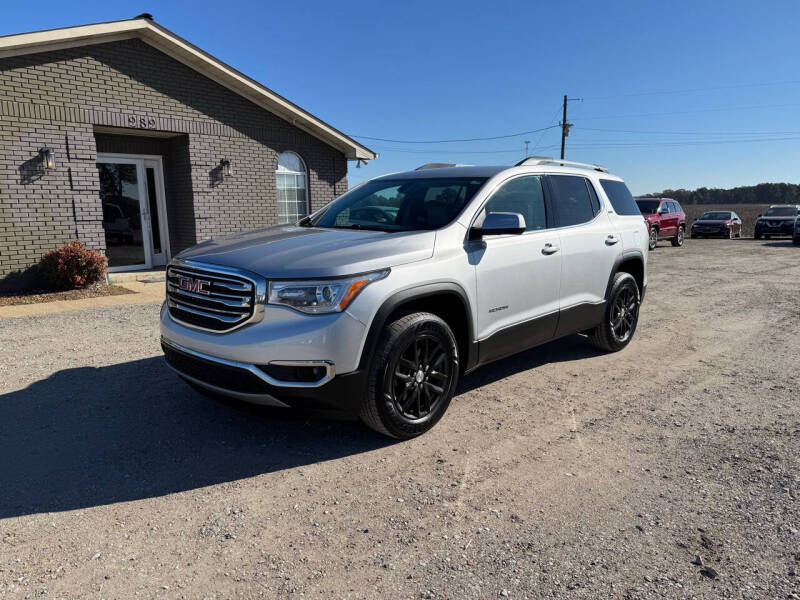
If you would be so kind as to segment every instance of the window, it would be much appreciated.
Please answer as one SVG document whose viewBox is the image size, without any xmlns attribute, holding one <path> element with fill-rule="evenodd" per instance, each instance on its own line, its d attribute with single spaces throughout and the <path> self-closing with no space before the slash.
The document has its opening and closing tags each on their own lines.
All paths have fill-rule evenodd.
<svg viewBox="0 0 800 600">
<path fill-rule="evenodd" d="M 278 224 L 295 223 L 309 213 L 307 173 L 306 168 L 301 158 L 295 152 L 284 152 L 279 155 L 276 173 L 278 220 Z"/>
<path fill-rule="evenodd" d="M 670 207 L 670 212 L 672 213 L 676 213 L 680 212 L 680 208 L 676 202 L 671 202 L 669 203 Z"/>
<path fill-rule="evenodd" d="M 383 178 L 367 182 L 340 197 L 312 222 L 308 226 L 332 228 L 365 229 L 389 232 L 440 229 L 454 220 L 485 182 L 486 178 L 453 177 L 441 178 L 416 176 L 407 178 Z"/>
<path fill-rule="evenodd" d="M 585 181 L 590 195 L 590 199 L 594 215 L 596 216 L 601 211 L 601 205 L 593 184 L 587 178 Z"/>
<path fill-rule="evenodd" d="M 635 200 L 625 184 L 620 181 L 601 179 L 600 182 L 606 195 L 611 203 L 614 210 L 618 215 L 627 215 L 654 214 L 658 205 L 658 200 Z"/>
<path fill-rule="evenodd" d="M 586 183 L 584 177 L 574 176 L 551 175 L 549 179 L 555 196 L 554 200 L 558 217 L 558 223 L 560 227 L 575 225 L 590 221 L 595 217 Z"/>
<path fill-rule="evenodd" d="M 666 214 L 670 214 L 668 213 L 672 212 L 670 204 L 672 203 L 668 202 L 662 202 L 660 209 L 660 212 Z"/>
<path fill-rule="evenodd" d="M 524 176 L 510 180 L 497 190 L 485 205 L 485 213 L 496 212 L 504 212 L 519 213 L 525 218 L 526 231 L 546 229 L 546 216 L 544 198 L 541 180 L 540 176 Z"/>
</svg>

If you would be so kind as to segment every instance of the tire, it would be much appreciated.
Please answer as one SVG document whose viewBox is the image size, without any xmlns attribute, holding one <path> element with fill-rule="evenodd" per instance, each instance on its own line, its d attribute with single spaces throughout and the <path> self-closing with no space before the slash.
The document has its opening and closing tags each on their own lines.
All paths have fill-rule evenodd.
<svg viewBox="0 0 800 600">
<path fill-rule="evenodd" d="M 792 240 L 793 244 L 797 246 L 800 246 L 800 235 L 796 234 L 794 234 Z"/>
<path fill-rule="evenodd" d="M 754 239 L 756 240 L 760 240 L 762 238 L 761 234 L 756 232 L 755 234 L 754 232 Z"/>
<path fill-rule="evenodd" d="M 765 233 L 764 238 L 765 240 L 769 240 L 771 237 L 770 235 L 766 235 Z"/>
<path fill-rule="evenodd" d="M 649 242 L 648 247 L 651 251 L 655 249 L 657 245 L 658 239 L 658 231 L 656 227 L 651 227 L 649 234 Z"/>
<path fill-rule="evenodd" d="M 607 301 L 602 323 L 588 332 L 589 341 L 598 349 L 608 352 L 616 352 L 626 347 L 633 337 L 638 323 L 639 310 L 641 299 L 640 291 L 634 277 L 626 272 L 620 272 L 615 275 Z M 622 334 L 621 320 L 624 324 L 626 331 Z M 621 306 L 625 306 L 625 311 L 620 312 Z"/>
<path fill-rule="evenodd" d="M 697 234 L 693 233 L 691 233 L 690 236 L 691 239 L 697 239 Z"/>
<path fill-rule="evenodd" d="M 360 410 L 360 418 L 370 428 L 385 435 L 400 439 L 408 439 L 421 435 L 433 427 L 445 413 L 456 390 L 459 376 L 459 360 L 458 345 L 454 334 L 445 321 L 431 313 L 417 312 L 398 317 L 384 328 L 369 371 L 367 393 Z"/>
<path fill-rule="evenodd" d="M 685 226 L 680 226 L 677 232 L 675 237 L 671 239 L 671 243 L 673 247 L 680 247 L 683 245 L 685 236 Z"/>
</svg>

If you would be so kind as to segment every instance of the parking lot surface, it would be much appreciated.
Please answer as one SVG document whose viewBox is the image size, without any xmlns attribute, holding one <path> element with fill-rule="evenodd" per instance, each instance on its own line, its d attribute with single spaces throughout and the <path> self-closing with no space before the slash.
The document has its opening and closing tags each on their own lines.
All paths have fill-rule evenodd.
<svg viewBox="0 0 800 600">
<path fill-rule="evenodd" d="M 192 392 L 165 367 L 158 347 L 157 304 L 105 307 L 44 316 L 0 320 L 0 598 L 720 598 L 799 598 L 800 588 L 800 249 L 785 241 L 691 240 L 681 249 L 662 242 L 650 256 L 650 283 L 634 342 L 620 354 L 600 354 L 577 335 L 493 364 L 465 378 L 449 411 L 433 431 L 411 442 L 396 443 L 373 434 L 354 422 L 215 403 Z"/>
</svg>

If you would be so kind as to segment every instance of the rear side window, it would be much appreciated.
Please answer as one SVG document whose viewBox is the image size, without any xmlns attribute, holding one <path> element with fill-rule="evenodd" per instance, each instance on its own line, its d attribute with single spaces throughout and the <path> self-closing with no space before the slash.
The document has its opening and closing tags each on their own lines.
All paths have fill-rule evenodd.
<svg viewBox="0 0 800 600">
<path fill-rule="evenodd" d="M 673 212 L 677 213 L 682 212 L 682 208 L 680 206 L 677 202 L 672 202 L 672 206 Z"/>
<path fill-rule="evenodd" d="M 600 212 L 601 208 L 600 202 L 593 185 L 588 179 L 585 182 L 587 186 L 590 195 L 590 199 L 594 215 L 596 216 Z"/>
<path fill-rule="evenodd" d="M 521 214 L 525 218 L 526 231 L 546 229 L 546 216 L 543 190 L 540 176 L 523 176 L 511 180 L 504 184 L 494 194 L 485 205 L 485 212 L 508 212 Z"/>
<path fill-rule="evenodd" d="M 633 197 L 625 184 L 619 181 L 601 179 L 600 181 L 606 195 L 611 203 L 614 210 L 618 215 L 640 215 L 641 213 Z"/>
<path fill-rule="evenodd" d="M 553 191 L 558 223 L 560 227 L 575 225 L 591 221 L 595 215 L 585 178 L 576 176 L 549 175 L 550 185 Z"/>
</svg>

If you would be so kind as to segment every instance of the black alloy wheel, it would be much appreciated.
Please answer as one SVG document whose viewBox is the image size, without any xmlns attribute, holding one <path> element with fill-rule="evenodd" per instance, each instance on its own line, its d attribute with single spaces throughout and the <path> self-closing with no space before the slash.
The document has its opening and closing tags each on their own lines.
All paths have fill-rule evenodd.
<svg viewBox="0 0 800 600">
<path fill-rule="evenodd" d="M 630 286 L 625 286 L 619 292 L 614 300 L 610 312 L 610 319 L 609 323 L 612 334 L 618 343 L 626 343 L 630 338 L 633 332 L 635 324 L 637 320 L 639 307 L 638 296 L 636 289 Z"/>
<path fill-rule="evenodd" d="M 628 272 L 617 272 L 615 276 L 607 298 L 603 321 L 593 329 L 587 332 L 590 343 L 603 351 L 614 352 L 621 350 L 627 346 L 633 337 L 638 323 L 640 302 L 641 297 L 636 279 Z"/>
<path fill-rule="evenodd" d="M 445 413 L 456 390 L 460 373 L 458 344 L 451 328 L 441 317 L 428 312 L 418 312 L 395 317 L 385 326 L 370 365 L 367 390 L 360 411 L 360 417 L 367 426 L 383 434 L 400 439 L 411 439 L 431 429 Z"/>
<path fill-rule="evenodd" d="M 423 333 L 408 342 L 405 348 L 396 357 L 391 364 L 392 378 L 391 387 L 389 391 L 397 413 L 409 421 L 416 421 L 426 417 L 436 410 L 443 400 L 450 385 L 451 369 L 446 348 L 437 337 Z"/>
</svg>

